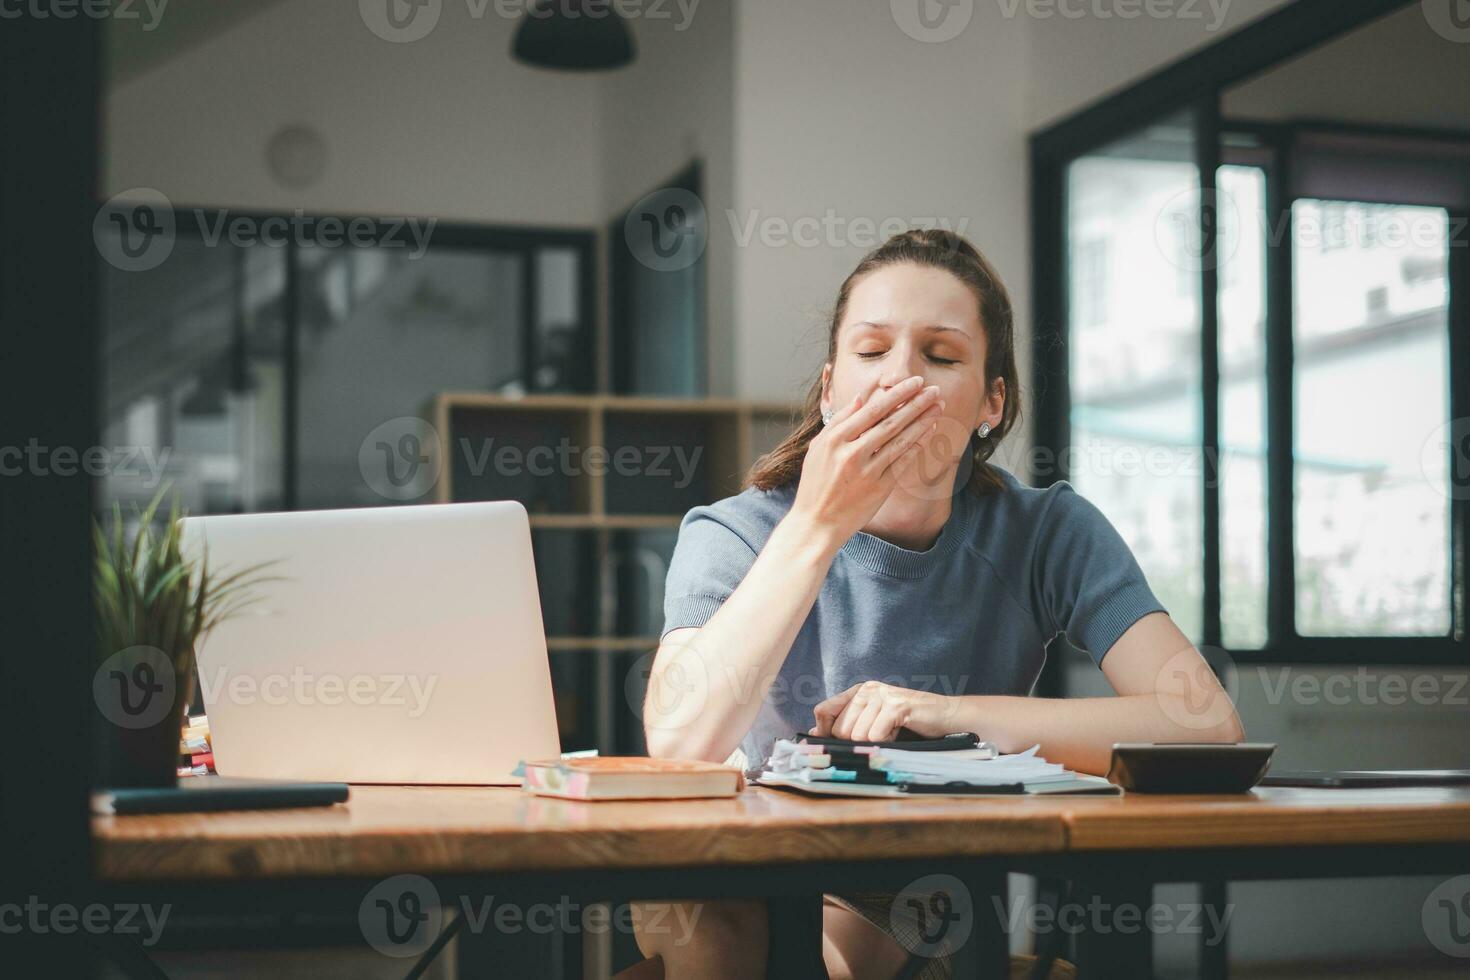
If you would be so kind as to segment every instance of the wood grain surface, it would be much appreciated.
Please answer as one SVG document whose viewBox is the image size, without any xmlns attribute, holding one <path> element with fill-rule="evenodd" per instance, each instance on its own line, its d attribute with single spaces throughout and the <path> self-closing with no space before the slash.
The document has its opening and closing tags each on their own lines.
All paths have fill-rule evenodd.
<svg viewBox="0 0 1470 980">
<path fill-rule="evenodd" d="M 1470 789 L 1260 789 L 1235 796 L 1156 796 L 899 800 L 816 798 L 755 786 L 732 798 L 710 800 L 587 802 L 530 796 L 515 788 L 354 786 L 351 801 L 330 808 L 94 818 L 95 858 L 100 878 L 119 881 L 454 872 L 485 872 L 758 865 L 806 861 L 1036 854 L 1078 851 L 1301 845 L 1470 843 Z"/>
<path fill-rule="evenodd" d="M 1065 815 L 1069 850 L 1174 849 L 1194 847 L 1318 846 L 1380 844 L 1470 843 L 1470 788 L 1303 789 L 1289 788 L 1258 788 L 1247 794 L 1216 796 L 1155 796 L 1135 793 L 1112 799 L 1071 799 Z"/>
<path fill-rule="evenodd" d="M 373 874 L 677 867 L 683 865 L 757 865 L 796 861 L 1041 853 L 1059 851 L 1065 838 L 1060 815 L 1037 812 L 1034 799 L 819 799 L 753 786 L 732 798 L 676 801 L 578 801 L 532 796 L 516 788 L 353 786 L 349 802 L 323 809 L 94 817 L 95 861 L 99 878 L 112 881 Z"/>
</svg>

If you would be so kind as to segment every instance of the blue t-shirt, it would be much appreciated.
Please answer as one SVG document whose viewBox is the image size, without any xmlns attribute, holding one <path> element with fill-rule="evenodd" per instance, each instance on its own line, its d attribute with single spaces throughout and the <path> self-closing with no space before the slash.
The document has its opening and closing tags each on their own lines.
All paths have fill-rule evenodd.
<svg viewBox="0 0 1470 980">
<path fill-rule="evenodd" d="M 860 531 L 838 551 L 812 608 L 741 746 L 751 766 L 765 761 L 775 740 L 812 727 L 815 704 L 869 678 L 897 686 L 949 695 L 1029 695 L 1043 666 L 1047 644 L 1060 633 L 1099 663 L 1119 636 L 1144 614 L 1163 610 L 1127 545 L 1104 515 L 1063 481 L 1042 490 L 1026 486 L 1008 472 L 991 464 L 1004 481 L 1005 490 L 979 496 L 964 488 L 955 494 L 949 519 L 928 551 L 913 551 Z M 775 526 L 788 513 L 797 492 L 794 483 L 769 491 L 754 489 L 690 510 L 683 519 L 666 581 L 663 632 L 705 624 L 744 578 Z"/>
</svg>

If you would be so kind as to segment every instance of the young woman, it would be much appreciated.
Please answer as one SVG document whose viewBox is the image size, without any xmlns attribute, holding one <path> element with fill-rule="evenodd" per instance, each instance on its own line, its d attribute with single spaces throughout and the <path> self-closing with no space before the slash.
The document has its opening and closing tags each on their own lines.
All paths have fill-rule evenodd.
<svg viewBox="0 0 1470 980">
<path fill-rule="evenodd" d="M 943 231 L 911 231 L 894 237 L 865 258 L 841 286 L 830 328 L 828 357 L 794 434 L 755 465 L 741 494 L 689 512 L 682 523 L 666 586 L 664 635 L 653 666 L 644 717 L 650 754 L 760 765 L 775 739 L 806 731 L 859 739 L 891 739 L 902 727 L 924 737 L 971 730 L 1006 753 L 1039 744 L 1041 755 L 1079 771 L 1102 773 L 1115 741 L 1239 741 L 1244 735 L 1233 707 L 1200 655 L 1158 602 L 1128 547 L 1100 511 L 1062 482 L 1038 491 L 988 461 L 1021 415 L 1010 299 L 994 268 L 965 238 Z M 762 902 L 701 902 L 692 936 L 638 932 L 639 946 L 670 978 L 759 977 L 768 952 Z M 891 895 L 826 896 L 823 950 L 831 977 L 894 977 L 909 959 L 914 940 L 891 915 Z M 1099 666 L 1118 696 L 1054 701 L 1029 697 L 1050 640 L 1062 631 Z M 946 961 L 928 962 L 920 977 L 949 976 Z"/>
</svg>

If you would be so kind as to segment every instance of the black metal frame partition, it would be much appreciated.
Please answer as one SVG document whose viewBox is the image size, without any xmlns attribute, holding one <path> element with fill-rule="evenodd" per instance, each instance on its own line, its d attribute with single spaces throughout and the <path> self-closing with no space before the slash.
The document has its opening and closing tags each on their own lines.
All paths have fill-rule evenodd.
<svg viewBox="0 0 1470 980">
<path fill-rule="evenodd" d="M 298 233 L 259 247 L 285 250 L 285 282 L 283 302 L 282 510 L 294 510 L 298 507 L 300 460 L 300 362 L 302 323 L 300 248 L 326 235 L 332 235 L 333 247 L 356 247 L 357 237 L 344 246 L 342 230 L 354 222 L 367 221 L 373 246 L 412 244 L 411 231 L 400 216 L 358 214 L 349 216 L 227 209 L 216 206 L 174 206 L 172 218 L 178 236 L 204 238 L 210 224 L 222 227 L 224 222 L 243 219 L 256 228 L 293 226 Z M 530 259 L 538 248 L 567 248 L 579 255 L 578 304 L 583 313 L 584 345 L 595 351 L 598 265 L 596 230 L 442 222 L 435 219 L 429 237 L 432 248 L 471 251 L 515 251 L 528 259 L 522 264 L 522 378 L 532 377 L 537 313 L 536 265 Z M 595 393 L 604 389 L 595 353 L 587 359 L 591 369 L 577 393 Z"/>
<path fill-rule="evenodd" d="M 1035 438 L 1038 451 L 1050 450 L 1058 464 L 1043 484 L 1067 478 L 1065 448 L 1070 445 L 1067 270 L 1066 169 L 1069 162 L 1164 117 L 1188 112 L 1194 127 L 1194 159 L 1199 171 L 1201 256 L 1215 252 L 1216 221 L 1206 220 L 1216 196 L 1217 169 L 1223 161 L 1222 133 L 1247 127 L 1262 136 L 1269 155 L 1266 210 L 1272 221 L 1291 212 L 1289 126 L 1241 126 L 1221 120 L 1222 95 L 1228 87 L 1409 5 L 1413 0 L 1299 0 L 1161 71 L 1031 137 Z M 1470 500 L 1451 498 L 1451 632 L 1443 637 L 1300 637 L 1294 630 L 1292 256 L 1289 236 L 1267 245 L 1266 328 L 1268 575 L 1267 642 L 1261 650 L 1229 650 L 1235 662 L 1454 665 L 1470 664 L 1465 593 L 1467 556 L 1470 552 Z M 1202 261 L 1199 281 L 1201 308 L 1200 378 L 1203 395 L 1203 613 L 1200 644 L 1221 647 L 1220 517 L 1217 466 L 1219 446 L 1218 273 L 1213 262 Z M 1450 419 L 1470 416 L 1470 290 L 1470 248 L 1454 247 L 1450 251 L 1450 323 L 1461 328 L 1450 330 Z M 1055 696 L 1063 692 L 1062 673 L 1052 657 L 1039 689 Z M 1464 236 L 1463 214 L 1451 213 L 1452 235 Z"/>
</svg>

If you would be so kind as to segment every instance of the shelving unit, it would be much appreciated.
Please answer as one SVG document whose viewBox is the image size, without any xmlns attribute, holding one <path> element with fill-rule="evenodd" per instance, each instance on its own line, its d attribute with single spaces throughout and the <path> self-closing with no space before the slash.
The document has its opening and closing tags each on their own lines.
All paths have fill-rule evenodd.
<svg viewBox="0 0 1470 980">
<path fill-rule="evenodd" d="M 643 751 L 636 709 L 663 617 L 659 597 L 681 519 L 689 509 L 736 493 L 751 464 L 780 441 L 796 424 L 799 408 L 787 404 L 721 399 L 685 399 L 588 395 L 530 395 L 518 397 L 452 391 L 435 397 L 424 412 L 438 434 L 440 470 L 433 498 L 439 502 L 516 499 L 528 509 L 565 747 L 628 753 Z M 592 673 L 590 692 L 584 674 L 590 654 Z"/>
</svg>

